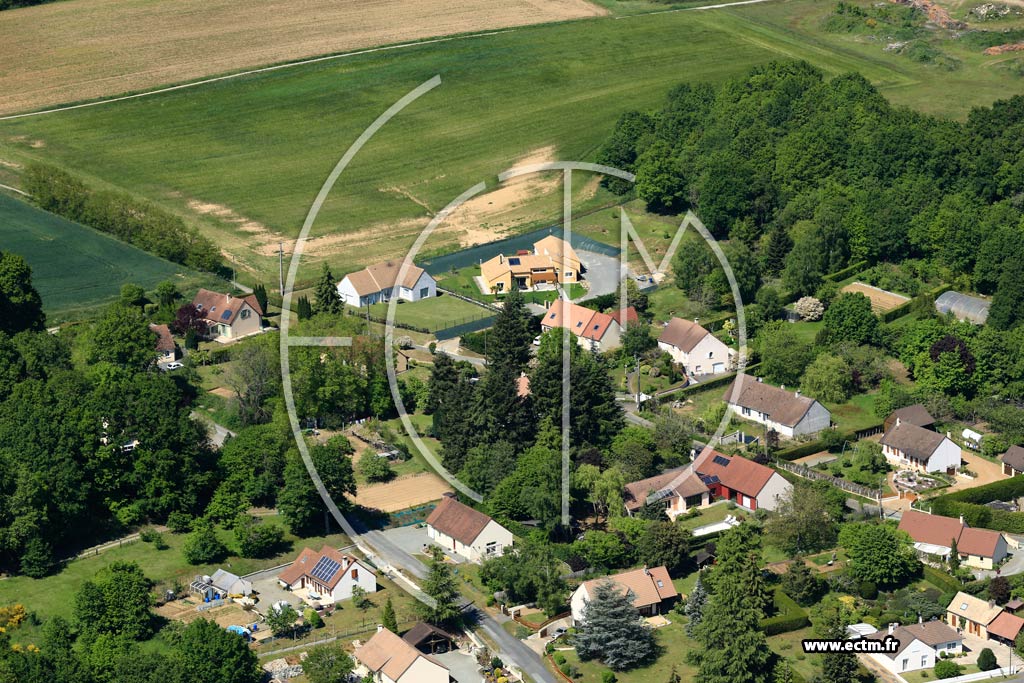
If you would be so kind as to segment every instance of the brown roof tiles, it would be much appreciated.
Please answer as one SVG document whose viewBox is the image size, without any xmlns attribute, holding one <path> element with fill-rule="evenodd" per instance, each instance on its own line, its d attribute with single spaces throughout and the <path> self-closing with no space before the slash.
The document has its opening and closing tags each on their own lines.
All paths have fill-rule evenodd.
<svg viewBox="0 0 1024 683">
<path fill-rule="evenodd" d="M 356 658 L 369 669 L 374 672 L 380 672 L 393 681 L 399 681 L 406 672 L 418 658 L 423 657 L 446 670 L 448 669 L 431 657 L 422 654 L 415 647 L 387 629 L 382 629 L 375 634 L 361 647 L 355 651 Z"/>
<path fill-rule="evenodd" d="M 633 606 L 640 608 L 659 603 L 664 600 L 677 597 L 678 593 L 672 582 L 666 567 L 660 566 L 648 569 L 643 568 L 624 572 L 614 575 L 584 582 L 587 593 L 592 600 L 597 586 L 604 581 L 609 580 L 620 590 L 633 592 Z"/>
<path fill-rule="evenodd" d="M 674 317 L 670 321 L 659 336 L 658 341 L 679 349 L 684 352 L 688 353 L 693 350 L 700 341 L 711 333 L 693 321 Z"/>
<path fill-rule="evenodd" d="M 461 503 L 453 497 L 445 496 L 438 505 L 431 513 L 426 520 L 426 524 L 468 546 L 472 544 L 483 530 L 492 520 L 489 516 Z"/>
<path fill-rule="evenodd" d="M 776 387 L 759 381 L 755 378 L 747 375 L 737 375 L 736 379 L 725 392 L 724 398 L 726 402 L 767 414 L 773 422 L 791 427 L 797 425 L 816 401 L 809 397 L 799 395 L 795 392 Z M 742 386 L 738 396 L 733 396 L 735 388 L 739 382 L 742 377 Z"/>
<path fill-rule="evenodd" d="M 900 421 L 887 431 L 883 436 L 880 442 L 913 458 L 921 460 L 927 460 L 943 442 L 946 437 L 941 434 L 907 422 Z"/>
</svg>

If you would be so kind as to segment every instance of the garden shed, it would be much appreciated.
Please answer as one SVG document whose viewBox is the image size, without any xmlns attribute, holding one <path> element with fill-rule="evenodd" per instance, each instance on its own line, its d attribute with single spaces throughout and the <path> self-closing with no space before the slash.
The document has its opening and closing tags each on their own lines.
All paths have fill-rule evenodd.
<svg viewBox="0 0 1024 683">
<path fill-rule="evenodd" d="M 990 301 L 974 296 L 967 295 L 959 292 L 947 291 L 939 296 L 935 301 L 935 306 L 938 312 L 942 314 L 952 313 L 958 320 L 967 321 L 980 325 L 985 323 L 988 316 Z"/>
</svg>

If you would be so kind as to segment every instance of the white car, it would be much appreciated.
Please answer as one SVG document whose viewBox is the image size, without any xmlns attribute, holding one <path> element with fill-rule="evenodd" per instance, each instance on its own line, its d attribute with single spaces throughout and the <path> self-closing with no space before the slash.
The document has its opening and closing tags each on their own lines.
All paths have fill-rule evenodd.
<svg viewBox="0 0 1024 683">
<path fill-rule="evenodd" d="M 180 362 L 175 361 L 167 364 L 164 366 L 167 371 L 175 370 L 183 368 L 184 364 Z"/>
<path fill-rule="evenodd" d="M 541 342 L 541 336 L 539 335 L 534 338 L 532 342 L 534 346 L 539 346 Z"/>
</svg>

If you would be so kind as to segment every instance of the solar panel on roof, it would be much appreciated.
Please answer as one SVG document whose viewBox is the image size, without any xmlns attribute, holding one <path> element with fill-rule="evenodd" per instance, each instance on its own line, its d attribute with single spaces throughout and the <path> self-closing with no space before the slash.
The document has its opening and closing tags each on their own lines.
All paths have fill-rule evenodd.
<svg viewBox="0 0 1024 683">
<path fill-rule="evenodd" d="M 520 265 L 521 262 L 519 258 L 509 258 L 508 261 L 510 265 Z"/>
<path fill-rule="evenodd" d="M 330 582 L 333 577 L 340 568 L 340 564 L 332 558 L 326 557 L 322 557 L 313 568 L 310 575 L 326 583 Z"/>
<path fill-rule="evenodd" d="M 722 456 L 716 455 L 713 459 L 713 463 L 723 466 L 727 466 L 730 462 L 730 460 Z"/>
<path fill-rule="evenodd" d="M 701 475 L 700 478 L 703 483 L 707 486 L 714 484 L 716 484 L 720 482 L 719 478 L 715 475 Z"/>
<path fill-rule="evenodd" d="M 222 312 L 221 317 L 224 320 L 228 320 L 231 316 L 231 312 L 230 310 L 226 310 Z"/>
</svg>

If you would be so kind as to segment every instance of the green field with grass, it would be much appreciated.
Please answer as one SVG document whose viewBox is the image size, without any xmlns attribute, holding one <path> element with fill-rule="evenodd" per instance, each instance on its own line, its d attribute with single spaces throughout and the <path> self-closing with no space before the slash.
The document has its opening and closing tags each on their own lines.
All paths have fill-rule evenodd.
<svg viewBox="0 0 1024 683">
<path fill-rule="evenodd" d="M 400 301 L 396 307 L 394 322 L 424 329 L 432 332 L 494 315 L 494 311 L 465 301 L 452 296 L 439 293 L 438 297 L 432 297 L 413 302 Z M 378 319 L 385 319 L 388 313 L 389 303 L 380 303 L 369 306 L 370 315 Z M 399 330 L 395 334 L 402 334 Z"/>
<path fill-rule="evenodd" d="M 622 111 L 658 107 L 669 89 L 681 81 L 721 81 L 771 59 L 806 59 L 832 74 L 859 70 L 896 103 L 961 118 L 970 108 L 1021 91 L 1022 80 L 1004 70 L 989 68 L 992 59 L 965 53 L 961 70 L 944 73 L 851 35 L 822 34 L 819 24 L 833 4 L 811 0 L 784 1 L 717 10 L 610 17 L 525 28 L 462 41 L 419 46 L 290 68 L 104 106 L 0 123 L 0 159 L 16 164 L 39 158 L 68 166 L 99 186 L 118 186 L 156 201 L 199 225 L 238 266 L 243 279 L 272 281 L 277 275 L 277 240 L 293 238 L 323 180 L 346 148 L 382 111 L 414 87 L 439 73 L 444 84 L 401 113 L 360 152 L 326 203 L 312 234 L 325 236 L 308 244 L 299 280 L 311 280 L 319 261 L 327 260 L 340 272 L 405 251 L 429 217 L 462 191 L 542 148 L 561 159 L 592 159 Z M 607 203 L 613 197 L 580 181 L 577 188 L 578 208 Z M 423 249 L 454 248 L 466 233 L 440 229 Z M 537 201 L 541 213 L 560 209 L 560 194 L 554 189 Z M 637 10 L 657 9 L 651 2 L 626 3 Z"/>
<path fill-rule="evenodd" d="M 219 281 L 215 276 L 201 274 L 147 253 L 107 235 L 41 210 L 0 192 L 0 248 L 22 255 L 33 269 L 33 283 L 40 294 L 50 324 L 58 323 L 115 300 L 123 283 L 134 283 L 150 289 L 163 280 L 172 280 L 183 293 L 202 284 L 210 286 Z"/>
</svg>

